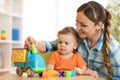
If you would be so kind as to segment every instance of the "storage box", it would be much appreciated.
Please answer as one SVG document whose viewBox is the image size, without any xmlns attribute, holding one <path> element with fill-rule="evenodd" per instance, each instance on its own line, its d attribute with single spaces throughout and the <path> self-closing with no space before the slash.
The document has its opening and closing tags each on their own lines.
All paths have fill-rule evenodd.
<svg viewBox="0 0 120 80">
<path fill-rule="evenodd" d="M 13 28 L 12 31 L 12 40 L 19 40 L 19 29 L 15 28 Z"/>
</svg>

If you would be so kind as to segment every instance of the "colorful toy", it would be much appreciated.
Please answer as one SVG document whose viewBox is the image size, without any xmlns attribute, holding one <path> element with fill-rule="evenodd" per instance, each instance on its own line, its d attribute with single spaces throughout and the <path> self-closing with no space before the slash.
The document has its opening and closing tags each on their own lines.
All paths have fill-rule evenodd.
<svg viewBox="0 0 120 80">
<path fill-rule="evenodd" d="M 77 72 L 74 70 L 72 70 L 71 73 L 71 77 L 72 77 L 76 76 Z"/>
<path fill-rule="evenodd" d="M 20 29 L 18 28 L 12 28 L 12 40 L 18 41 L 20 38 Z"/>
<path fill-rule="evenodd" d="M 41 74 L 42 72 L 46 71 L 46 67 L 44 59 L 39 55 L 37 50 L 33 44 L 32 46 L 32 50 L 28 50 L 23 48 L 14 48 L 12 51 L 12 61 L 14 62 L 14 66 L 18 67 L 16 69 L 16 73 L 19 77 L 20 76 L 24 73 L 22 72 L 27 72 L 28 77 L 33 77 L 35 73 Z"/>
<path fill-rule="evenodd" d="M 61 77 L 67 77 L 67 78 L 76 76 L 76 73 L 78 73 L 74 70 L 70 71 L 66 70 L 67 71 L 58 71 L 58 76 Z"/>
<path fill-rule="evenodd" d="M 65 71 L 64 74 L 64 76 L 68 78 L 71 77 L 71 71 Z"/>
<path fill-rule="evenodd" d="M 52 70 L 49 70 L 45 71 L 39 74 L 39 76 L 43 78 L 56 77 L 64 77 L 68 78 L 76 76 L 76 73 L 78 73 L 74 70 L 70 71 L 68 70 L 62 71 L 64 70 L 60 71 Z"/>
<path fill-rule="evenodd" d="M 58 71 L 58 76 L 60 77 L 64 77 L 64 71 Z"/>
<path fill-rule="evenodd" d="M 49 77 L 49 73 L 46 71 L 45 70 L 42 74 L 42 78 L 48 79 Z"/>
<path fill-rule="evenodd" d="M 49 70 L 47 71 L 50 77 L 51 76 L 57 76 L 57 74 L 58 72 L 54 70 Z"/>
<path fill-rule="evenodd" d="M 6 40 L 6 32 L 7 31 L 3 30 L 1 32 L 1 40 Z"/>
</svg>

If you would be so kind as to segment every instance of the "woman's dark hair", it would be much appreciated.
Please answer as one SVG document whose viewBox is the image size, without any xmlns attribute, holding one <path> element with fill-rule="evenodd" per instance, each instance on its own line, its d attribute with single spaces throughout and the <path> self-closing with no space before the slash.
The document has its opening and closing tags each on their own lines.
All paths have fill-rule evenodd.
<svg viewBox="0 0 120 80">
<path fill-rule="evenodd" d="M 110 42 L 110 35 L 111 21 L 111 16 L 110 12 L 109 12 L 100 4 L 94 1 L 90 1 L 86 3 L 85 3 L 78 8 L 77 11 L 78 12 L 83 12 L 87 18 L 91 20 L 96 25 L 100 22 L 102 22 L 104 25 L 104 35 L 103 50 L 103 57 L 104 63 L 108 71 L 108 80 L 112 80 L 113 70 L 112 71 L 112 66 L 110 62 L 109 54 Z"/>
</svg>

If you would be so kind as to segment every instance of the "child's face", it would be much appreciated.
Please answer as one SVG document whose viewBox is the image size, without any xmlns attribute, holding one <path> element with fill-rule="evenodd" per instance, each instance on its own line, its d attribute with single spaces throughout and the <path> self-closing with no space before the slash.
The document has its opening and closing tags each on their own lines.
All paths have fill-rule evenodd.
<svg viewBox="0 0 120 80">
<path fill-rule="evenodd" d="M 73 49 L 76 49 L 77 45 L 77 43 L 75 37 L 71 34 L 60 34 L 58 37 L 58 51 L 62 54 L 68 54 L 73 52 Z"/>
</svg>

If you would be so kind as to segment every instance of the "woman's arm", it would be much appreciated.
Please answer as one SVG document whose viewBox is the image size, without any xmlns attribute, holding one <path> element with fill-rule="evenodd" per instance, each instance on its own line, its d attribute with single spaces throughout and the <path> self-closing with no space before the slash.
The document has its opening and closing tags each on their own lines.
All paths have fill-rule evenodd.
<svg viewBox="0 0 120 80">
<path fill-rule="evenodd" d="M 40 52 L 45 52 L 46 50 L 46 44 L 44 42 L 35 40 L 33 37 L 30 36 L 26 38 L 25 41 L 24 47 L 31 50 L 32 48 L 32 44 L 35 44 L 35 46 L 38 50 Z"/>
<path fill-rule="evenodd" d="M 30 36 L 26 38 L 25 41 L 24 47 L 28 49 L 31 49 L 31 44 L 33 44 L 34 43 L 39 52 L 45 52 L 55 50 L 57 49 L 57 40 L 51 41 L 38 41 L 33 38 L 33 37 Z"/>
</svg>

